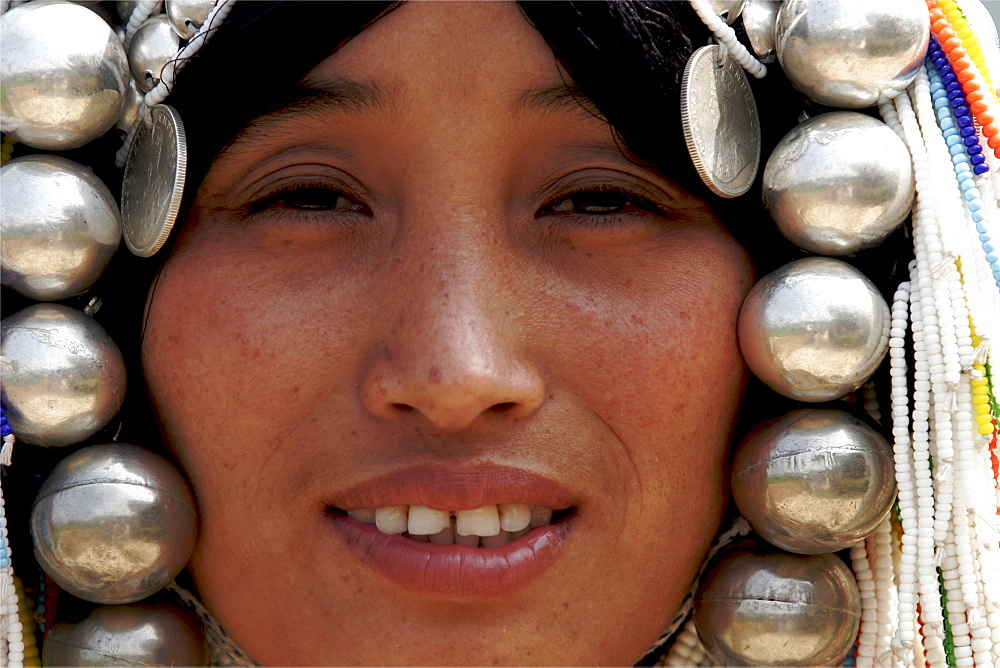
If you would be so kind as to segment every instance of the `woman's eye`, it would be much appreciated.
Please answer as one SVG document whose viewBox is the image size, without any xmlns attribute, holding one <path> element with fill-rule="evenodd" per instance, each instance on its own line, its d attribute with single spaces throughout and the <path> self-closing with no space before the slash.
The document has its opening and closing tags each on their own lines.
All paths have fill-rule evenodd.
<svg viewBox="0 0 1000 668">
<path fill-rule="evenodd" d="M 613 215 L 635 213 L 641 211 L 659 212 L 658 207 L 646 198 L 632 193 L 616 190 L 593 189 L 576 192 L 565 196 L 542 208 L 540 213 L 545 214 Z"/>
<path fill-rule="evenodd" d="M 365 214 L 370 214 L 368 207 L 359 203 L 344 193 L 334 188 L 326 187 L 303 186 L 283 189 L 265 196 L 250 206 L 250 213 L 259 213 L 267 210 L 282 209 L 306 212 L 355 212 Z"/>
</svg>

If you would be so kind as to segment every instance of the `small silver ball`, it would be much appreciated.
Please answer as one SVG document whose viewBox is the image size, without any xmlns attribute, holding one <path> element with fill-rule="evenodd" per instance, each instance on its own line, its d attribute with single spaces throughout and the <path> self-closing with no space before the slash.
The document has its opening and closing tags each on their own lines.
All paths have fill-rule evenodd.
<svg viewBox="0 0 1000 668">
<path fill-rule="evenodd" d="M 17 158 L 0 168 L 0 270 L 3 284 L 30 298 L 41 301 L 59 300 L 82 293 L 92 285 L 102 273 L 118 247 L 121 239 L 121 216 L 115 199 L 103 182 L 86 167 L 62 157 L 40 154 Z"/>
<path fill-rule="evenodd" d="M 0 354 L 3 358 L 2 398 L 7 417 L 15 435 L 24 442 L 48 446 L 65 446 L 82 441 L 104 427 L 120 409 L 125 394 L 125 367 L 120 351 L 102 327 L 92 318 L 77 310 L 57 304 L 35 304 L 0 321 Z"/>
<path fill-rule="evenodd" d="M 92 11 L 74 3 L 39 3 L 22 4 L 6 12 L 0 25 L 0 77 L 5 85 L 0 101 L 0 130 L 29 146 L 49 150 L 64 150 L 82 146 L 113 127 L 124 104 L 129 74 L 126 55 L 120 41 L 110 26 Z"/>
<path fill-rule="evenodd" d="M 127 665 L 162 666 L 199 666 L 210 665 L 202 629 L 189 613 L 178 607 L 166 604 L 135 604 L 97 607 L 78 623 L 60 623 L 53 626 L 46 634 L 42 652 L 42 665 L 88 666 Z"/>
<path fill-rule="evenodd" d="M 755 53 L 762 58 L 773 55 L 775 48 L 775 32 L 777 17 L 781 4 L 781 0 L 746 0 L 742 11 L 743 23 L 747 37 Z"/>
<path fill-rule="evenodd" d="M 813 117 L 794 128 L 778 143 L 767 162 L 763 177 L 763 200 L 782 234 L 801 248 L 822 255 L 847 255 L 878 244 L 908 216 L 914 195 L 914 178 L 909 151 L 901 139 L 885 124 L 860 112 L 838 111 Z"/>
<path fill-rule="evenodd" d="M 181 38 L 190 40 L 207 19 L 214 5 L 214 0 L 166 0 L 166 13 L 174 29 Z"/>
<path fill-rule="evenodd" d="M 786 0 L 780 9 L 776 29 L 776 53 L 785 73 L 796 88 L 815 100 L 830 106 L 854 109 L 868 107 L 896 96 L 914 79 L 925 54 L 929 37 L 929 17 L 925 3 L 920 0 L 836 0 Z"/>
<path fill-rule="evenodd" d="M 793 261 L 760 279 L 751 290 L 743 304 L 738 323 L 738 334 L 742 354 L 753 373 L 775 391 L 798 401 L 819 402 L 839 398 L 858 388 L 876 369 L 888 350 L 890 316 L 888 306 L 874 285 L 858 270 L 844 262 L 829 258 L 811 257 Z"/>
<path fill-rule="evenodd" d="M 140 90 L 148 93 L 160 80 L 163 67 L 177 56 L 179 48 L 179 38 L 173 29 L 166 15 L 158 14 L 147 19 L 134 34 L 128 52 L 129 63 L 133 77 Z"/>
<path fill-rule="evenodd" d="M 735 550 L 722 556 L 704 576 L 694 602 L 694 619 L 701 641 L 715 660 L 725 665 L 838 665 L 853 647 L 860 623 L 861 609 L 859 590 L 850 569 L 835 555 L 800 556 L 783 553 L 761 554 L 743 550 Z"/>
<path fill-rule="evenodd" d="M 733 462 L 732 485 L 734 500 L 741 513 L 762 538 L 782 549 L 801 554 L 829 553 L 844 549 L 873 532 L 890 512 L 895 496 L 895 469 L 892 451 L 887 442 L 873 429 L 844 411 L 835 410 L 801 409 L 759 425 L 738 446 Z"/>
<path fill-rule="evenodd" d="M 36 557 L 45 572 L 65 590 L 78 597 L 92 602 L 113 604 L 134 602 L 147 597 L 170 583 L 188 561 L 194 546 L 197 530 L 197 518 L 194 499 L 185 481 L 173 465 L 161 456 L 136 446 L 114 443 L 87 447 L 71 454 L 59 463 L 42 486 L 32 508 L 31 528 Z"/>
<path fill-rule="evenodd" d="M 740 15 L 744 5 L 744 0 L 709 0 L 709 3 L 716 15 L 723 19 L 728 24 L 732 25 Z"/>
</svg>

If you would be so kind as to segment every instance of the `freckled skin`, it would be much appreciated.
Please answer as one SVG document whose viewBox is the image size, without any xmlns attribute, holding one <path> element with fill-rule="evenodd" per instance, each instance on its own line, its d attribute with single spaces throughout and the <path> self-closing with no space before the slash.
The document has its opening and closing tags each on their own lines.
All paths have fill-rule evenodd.
<svg viewBox="0 0 1000 668">
<path fill-rule="evenodd" d="M 190 478 L 201 505 L 201 534 L 189 569 L 207 606 L 245 651 L 261 664 L 625 664 L 636 661 L 671 620 L 717 528 L 725 502 L 727 443 L 745 375 L 735 339 L 735 318 L 752 276 L 746 257 L 708 207 L 663 177 L 612 150 L 581 150 L 580 144 L 615 146 L 609 126 L 583 113 L 516 107 L 525 90 L 564 81 L 551 52 L 513 5 L 502 3 L 409 3 L 376 23 L 316 67 L 309 77 L 375 82 L 391 96 L 389 105 L 363 111 L 325 110 L 279 121 L 266 138 L 242 139 L 217 158 L 201 187 L 152 298 L 143 354 L 149 388 L 160 415 L 164 436 Z M 554 479 L 571 491 L 579 517 L 555 564 L 528 585 L 486 600 L 447 600 L 401 589 L 351 556 L 330 548 L 324 504 L 329 495 L 395 468 L 429 464 L 460 467 L 483 462 L 514 466 Z M 305 179 L 349 180 L 369 213 L 291 211 L 287 204 L 245 216 L 247 202 L 276 183 Z M 671 207 L 667 214 L 631 209 L 614 220 L 589 214 L 555 215 L 549 204 L 599 183 L 623 184 Z"/>
</svg>

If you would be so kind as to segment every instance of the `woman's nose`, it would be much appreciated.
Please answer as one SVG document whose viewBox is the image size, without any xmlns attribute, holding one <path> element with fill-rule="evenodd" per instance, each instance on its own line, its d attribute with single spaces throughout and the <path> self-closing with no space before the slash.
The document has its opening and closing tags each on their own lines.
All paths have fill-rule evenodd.
<svg viewBox="0 0 1000 668">
<path fill-rule="evenodd" d="M 386 420 L 411 419 L 415 413 L 440 430 L 457 431 L 471 425 L 481 418 L 523 419 L 536 411 L 543 401 L 546 392 L 542 378 L 526 357 L 515 321 L 499 312 L 498 303 L 482 290 L 484 282 L 456 280 L 446 282 L 416 280 L 414 285 L 432 283 L 424 295 L 420 295 L 422 288 L 407 291 L 405 297 L 397 302 L 399 315 L 368 366 L 362 390 L 364 405 L 371 414 Z"/>
</svg>

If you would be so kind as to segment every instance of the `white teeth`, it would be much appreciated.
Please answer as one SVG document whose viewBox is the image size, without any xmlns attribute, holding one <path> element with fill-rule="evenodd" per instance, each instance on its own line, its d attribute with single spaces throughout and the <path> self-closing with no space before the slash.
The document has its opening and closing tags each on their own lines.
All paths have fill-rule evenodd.
<svg viewBox="0 0 1000 668">
<path fill-rule="evenodd" d="M 397 505 L 371 509 L 356 509 L 347 511 L 347 515 L 359 523 L 376 525 L 379 531 L 389 534 L 406 534 L 414 540 L 442 545 L 455 544 L 476 547 L 499 547 L 520 538 L 536 527 L 550 524 L 553 512 L 550 508 L 520 504 L 492 504 L 474 509 L 449 512 L 422 506 Z"/>
<path fill-rule="evenodd" d="M 487 548 L 501 547 L 509 542 L 510 538 L 510 532 L 502 530 L 495 536 L 486 536 L 481 538 L 482 547 Z"/>
<path fill-rule="evenodd" d="M 364 524 L 371 525 L 376 523 L 376 509 L 358 509 L 348 511 L 348 516 L 355 520 Z"/>
<path fill-rule="evenodd" d="M 528 527 L 531 519 L 531 507 L 523 504 L 497 504 L 500 521 L 500 526 L 503 531 L 510 532 L 518 532 Z"/>
<path fill-rule="evenodd" d="M 401 534 L 407 530 L 407 514 L 408 506 L 404 505 L 393 506 L 377 508 L 375 512 L 375 523 L 380 532 L 391 534 Z"/>
<path fill-rule="evenodd" d="M 450 524 L 440 532 L 429 536 L 429 541 L 434 544 L 443 545 L 451 545 L 455 543 L 454 532 Z"/>
<path fill-rule="evenodd" d="M 408 518 L 408 532 L 412 535 L 421 535 L 426 536 L 437 534 L 446 528 L 450 528 L 450 513 L 447 511 L 441 511 L 422 506 L 410 506 Z"/>
<path fill-rule="evenodd" d="M 497 506 L 492 504 L 471 510 L 460 510 L 455 513 L 456 521 L 456 532 L 458 536 L 497 536 L 500 531 L 500 523 Z"/>
<path fill-rule="evenodd" d="M 548 525 L 551 522 L 552 510 L 548 508 L 540 506 L 531 506 L 531 513 L 530 526 L 537 527 Z"/>
</svg>

